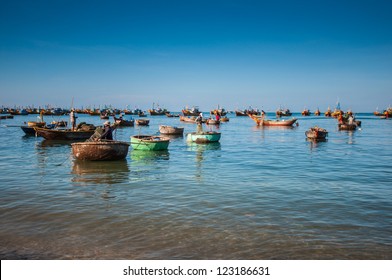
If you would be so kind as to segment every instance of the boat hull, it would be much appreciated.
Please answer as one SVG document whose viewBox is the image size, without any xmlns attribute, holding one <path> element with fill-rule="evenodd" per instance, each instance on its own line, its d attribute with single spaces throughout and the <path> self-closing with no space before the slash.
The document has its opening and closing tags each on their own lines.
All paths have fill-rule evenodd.
<svg viewBox="0 0 392 280">
<path fill-rule="evenodd" d="M 158 111 L 154 109 L 149 109 L 148 111 L 151 116 L 165 115 L 167 113 L 171 113 L 165 109 Z"/>
<path fill-rule="evenodd" d="M 114 117 L 114 121 L 116 125 L 124 127 L 129 127 L 134 126 L 135 121 L 133 120 L 127 120 Z"/>
<path fill-rule="evenodd" d="M 194 142 L 199 144 L 206 143 L 210 143 L 217 142 L 219 141 L 221 137 L 221 133 L 215 132 L 206 132 L 198 133 L 194 132 L 192 133 L 188 133 L 187 136 L 187 142 Z"/>
<path fill-rule="evenodd" d="M 182 135 L 184 131 L 184 128 L 182 127 L 177 127 L 161 125 L 159 127 L 159 131 L 161 134 L 170 135 Z"/>
<path fill-rule="evenodd" d="M 60 130 L 48 129 L 44 128 L 34 127 L 36 134 L 48 140 L 84 140 L 89 138 L 94 134 L 95 130 L 83 131 Z"/>
<path fill-rule="evenodd" d="M 147 119 L 136 119 L 135 121 L 137 125 L 142 126 L 148 126 L 149 124 L 149 120 Z"/>
<path fill-rule="evenodd" d="M 192 123 L 195 123 L 196 122 L 196 118 L 195 117 L 181 116 L 180 117 L 180 121 Z"/>
<path fill-rule="evenodd" d="M 344 130 L 353 131 L 357 129 L 357 125 L 355 124 L 339 124 L 338 127 L 339 130 Z"/>
<path fill-rule="evenodd" d="M 98 161 L 120 160 L 125 158 L 128 153 L 129 145 L 128 143 L 120 141 L 113 141 L 108 140 L 104 141 L 85 142 L 73 143 L 71 144 L 74 157 L 79 160 Z"/>
<path fill-rule="evenodd" d="M 322 129 L 309 129 L 309 130 L 305 132 L 306 137 L 309 139 L 313 140 L 317 140 L 322 141 L 320 140 L 325 140 L 328 135 L 328 132 L 326 130 Z"/>
<path fill-rule="evenodd" d="M 288 127 L 292 126 L 297 120 L 298 119 L 294 118 L 287 120 L 266 120 L 262 117 L 259 117 L 254 115 L 247 115 L 252 119 L 253 119 L 258 126 L 271 126 Z"/>
<path fill-rule="evenodd" d="M 27 136 L 28 135 L 34 136 L 36 134 L 36 130 L 35 132 L 34 127 L 28 126 L 21 126 L 21 128 Z"/>
<path fill-rule="evenodd" d="M 149 135 L 139 135 L 135 136 L 131 136 L 131 145 L 133 149 L 138 150 L 145 150 L 154 151 L 167 150 L 170 142 L 170 139 L 166 137 Z"/>
</svg>

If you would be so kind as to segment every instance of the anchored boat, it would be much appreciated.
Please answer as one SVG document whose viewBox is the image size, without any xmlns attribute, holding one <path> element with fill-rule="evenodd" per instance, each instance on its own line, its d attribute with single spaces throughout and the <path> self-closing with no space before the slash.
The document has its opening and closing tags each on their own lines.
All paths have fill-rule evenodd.
<svg viewBox="0 0 392 280">
<path fill-rule="evenodd" d="M 325 140 L 328 134 L 327 130 L 324 129 L 316 126 L 315 127 L 311 127 L 308 131 L 305 132 L 305 134 L 308 139 L 315 140 Z"/>
<path fill-rule="evenodd" d="M 167 150 L 169 145 L 170 139 L 166 137 L 161 136 L 149 135 L 133 135 L 135 136 L 131 136 L 131 145 L 133 149 L 140 150 L 151 150 L 156 151 L 163 150 Z"/>
<path fill-rule="evenodd" d="M 259 116 L 249 114 L 248 116 L 255 121 L 255 123 L 259 126 L 287 126 L 285 127 L 291 126 L 298 120 L 295 118 L 290 119 L 286 120 L 279 120 L 281 119 L 275 120 L 268 120 L 264 119 L 264 116 L 259 117 Z"/>
<path fill-rule="evenodd" d="M 161 134 L 170 135 L 182 135 L 184 131 L 184 127 L 176 127 L 164 125 L 160 125 L 159 127 L 159 131 Z"/>
<path fill-rule="evenodd" d="M 207 132 L 196 132 L 188 133 L 187 136 L 187 141 L 190 142 L 194 142 L 199 144 L 206 143 L 210 143 L 217 142 L 219 141 L 221 137 L 221 133 L 213 131 L 209 131 Z"/>
<path fill-rule="evenodd" d="M 99 141 L 83 142 L 73 143 L 71 144 L 74 157 L 79 160 L 100 161 L 117 160 L 124 159 L 128 153 L 128 149 L 130 144 L 122 141 L 104 140 Z"/>
</svg>

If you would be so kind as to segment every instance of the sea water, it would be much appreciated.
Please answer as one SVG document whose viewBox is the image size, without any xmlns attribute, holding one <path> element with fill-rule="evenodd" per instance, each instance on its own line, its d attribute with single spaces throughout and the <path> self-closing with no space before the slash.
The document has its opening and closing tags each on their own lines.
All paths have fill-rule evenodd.
<svg viewBox="0 0 392 280">
<path fill-rule="evenodd" d="M 84 162 L 73 159 L 70 142 L 45 140 L 39 137 L 28 136 L 17 126 L 36 119 L 36 115 L 20 116 L 0 121 L 0 204 L 1 208 L 0 253 L 2 259 L 392 259 L 392 120 L 376 118 L 370 114 L 358 114 L 357 118 L 362 121 L 362 127 L 355 131 L 338 131 L 336 119 L 322 117 L 302 117 L 296 113 L 299 125 L 291 128 L 257 127 L 250 118 L 229 114 L 230 121 L 219 126 L 204 126 L 204 130 L 214 130 L 222 133 L 220 143 L 207 145 L 187 143 L 185 137 L 172 137 L 168 150 L 159 152 L 138 151 L 131 148 L 125 160 L 109 162 Z M 196 130 L 196 124 L 181 123 L 178 118 L 168 118 L 164 116 L 148 116 L 151 124 L 147 127 L 127 127 L 116 129 L 115 139 L 128 142 L 132 134 L 158 134 L 159 125 L 185 126 L 185 134 Z M 305 131 L 315 124 L 329 131 L 327 142 L 306 141 Z M 100 125 L 104 122 L 98 117 L 80 114 L 78 120 Z M 68 119 L 64 117 L 47 117 L 46 121 Z"/>
</svg>

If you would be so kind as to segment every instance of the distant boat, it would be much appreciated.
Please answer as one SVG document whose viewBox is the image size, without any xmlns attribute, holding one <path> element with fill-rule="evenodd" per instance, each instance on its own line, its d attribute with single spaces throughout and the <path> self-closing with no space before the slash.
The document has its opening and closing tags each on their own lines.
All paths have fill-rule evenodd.
<svg viewBox="0 0 392 280">
<path fill-rule="evenodd" d="M 310 116 L 311 113 L 309 109 L 304 109 L 301 113 L 302 116 Z"/>
<path fill-rule="evenodd" d="M 292 114 L 290 110 L 288 109 L 283 109 L 279 108 L 276 112 L 276 116 L 280 117 L 285 116 L 291 116 Z"/>
<path fill-rule="evenodd" d="M 250 107 L 249 109 L 241 110 L 236 110 L 235 112 L 236 116 L 248 116 L 248 114 L 256 115 L 260 115 L 261 113 L 258 109 L 254 109 Z"/>
<path fill-rule="evenodd" d="M 196 132 L 188 133 L 187 136 L 187 142 L 194 142 L 198 144 L 210 143 L 217 142 L 219 141 L 221 137 L 221 133 L 213 131 L 208 131 L 206 132 Z"/>
<path fill-rule="evenodd" d="M 206 120 L 206 124 L 209 125 L 218 125 L 220 124 L 220 120 L 212 119 L 214 118 L 210 118 Z"/>
<path fill-rule="evenodd" d="M 149 121 L 151 120 L 148 119 L 136 119 L 135 121 L 137 125 L 142 126 L 147 126 L 149 125 Z"/>
<path fill-rule="evenodd" d="M 170 139 L 166 137 L 161 136 L 149 135 L 133 135 L 135 136 L 131 136 L 131 145 L 133 149 L 138 150 L 148 150 L 152 151 L 167 150 L 169 145 Z"/>
<path fill-rule="evenodd" d="M 210 111 L 210 114 L 213 115 L 225 116 L 227 113 L 227 112 L 224 108 L 220 108 L 218 105 L 218 108 Z"/>
<path fill-rule="evenodd" d="M 184 131 L 184 127 L 178 127 L 172 126 L 160 125 L 159 127 L 159 131 L 161 134 L 170 135 L 182 135 Z"/>
<path fill-rule="evenodd" d="M 153 108 L 148 110 L 148 112 L 149 112 L 151 116 L 156 115 L 165 115 L 166 113 L 170 113 L 167 109 L 163 109 L 158 106 L 157 108 L 154 108 L 154 104 L 155 105 L 153 102 Z"/>
<path fill-rule="evenodd" d="M 120 141 L 106 140 L 100 140 L 102 141 L 80 142 L 71 144 L 72 148 L 72 152 L 75 158 L 79 160 L 100 161 L 117 160 L 124 159 L 128 153 L 128 149 L 131 144 L 124 142 Z"/>
<path fill-rule="evenodd" d="M 198 116 L 201 112 L 197 106 L 193 106 L 190 110 L 187 106 L 186 108 L 182 110 L 183 115 L 186 116 Z"/>
<path fill-rule="evenodd" d="M 332 112 L 329 106 L 327 110 L 324 114 L 326 118 L 327 117 L 332 117 Z"/>
<path fill-rule="evenodd" d="M 181 115 L 177 114 L 173 114 L 167 113 L 165 115 L 170 118 L 174 117 L 178 117 Z"/>
<path fill-rule="evenodd" d="M 253 119 L 258 126 L 284 126 L 288 127 L 293 125 L 297 120 L 298 119 L 294 118 L 287 120 L 267 120 L 263 118 L 265 117 L 261 117 L 253 115 L 247 115 L 252 119 Z"/>
<path fill-rule="evenodd" d="M 194 116 L 192 117 L 184 116 L 180 116 L 180 121 L 194 123 L 196 122 L 196 118 Z"/>
<path fill-rule="evenodd" d="M 223 116 L 225 117 L 220 118 L 220 122 L 229 122 L 229 118 L 227 116 Z"/>
<path fill-rule="evenodd" d="M 127 120 L 126 120 L 122 118 L 117 118 L 114 116 L 113 116 L 115 123 L 119 126 L 128 126 L 126 127 L 134 126 L 135 121 L 133 119 Z"/>
</svg>

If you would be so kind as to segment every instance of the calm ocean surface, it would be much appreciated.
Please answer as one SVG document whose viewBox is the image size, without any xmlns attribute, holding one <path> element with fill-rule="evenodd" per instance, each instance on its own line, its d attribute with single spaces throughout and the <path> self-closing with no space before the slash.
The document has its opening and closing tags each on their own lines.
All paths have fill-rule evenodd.
<svg viewBox="0 0 392 280">
<path fill-rule="evenodd" d="M 352 132 L 338 131 L 336 119 L 321 117 L 303 117 L 293 114 L 299 118 L 299 126 L 290 129 L 256 127 L 251 118 L 229 115 L 230 121 L 217 128 L 222 134 L 220 145 L 188 145 L 184 137 L 173 138 L 167 152 L 143 152 L 130 149 L 126 160 L 113 162 L 80 162 L 73 159 L 70 143 L 25 136 L 20 127 L 8 127 L 36 119 L 36 115 L 18 116 L 0 122 L 0 208 L 1 225 L 0 232 L 0 259 L 392 259 L 392 119 L 384 120 L 376 118 L 369 114 L 358 114 L 357 118 L 362 121 L 362 129 Z M 186 132 L 195 131 L 195 124 L 180 123 L 179 119 L 162 116 L 149 116 L 150 126 L 117 129 L 115 136 L 118 140 L 129 141 L 130 136 L 136 134 L 156 134 L 160 124 L 184 126 Z M 328 141 L 316 143 L 305 140 L 305 131 L 314 124 L 329 130 Z M 103 123 L 99 118 L 80 114 L 78 120 L 98 125 Z M 69 118 L 65 117 L 46 117 L 47 122 Z"/>
</svg>

